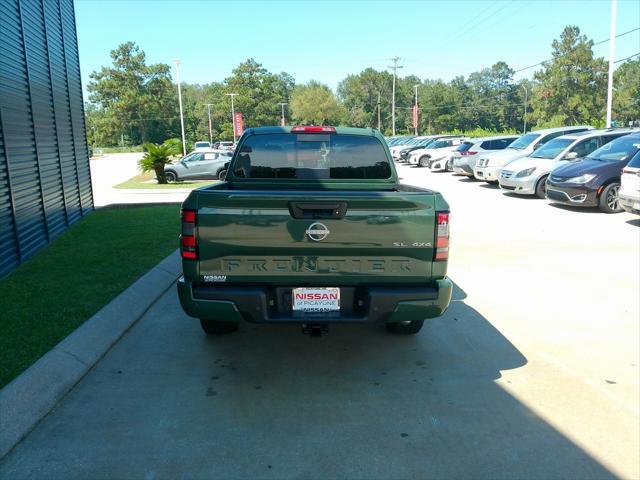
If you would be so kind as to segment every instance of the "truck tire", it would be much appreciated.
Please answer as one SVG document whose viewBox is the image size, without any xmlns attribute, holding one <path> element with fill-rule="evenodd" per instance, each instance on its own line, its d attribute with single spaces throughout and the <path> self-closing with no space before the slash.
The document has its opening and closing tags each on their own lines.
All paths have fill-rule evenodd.
<svg viewBox="0 0 640 480">
<path fill-rule="evenodd" d="M 399 334 L 403 334 L 407 335 L 416 334 L 420 331 L 424 323 L 424 320 L 417 320 L 413 321 L 402 322 L 392 323 L 386 323 L 387 330 L 393 333 Z"/>
<path fill-rule="evenodd" d="M 208 319 L 200 319 L 200 323 L 203 331 L 208 335 L 218 335 L 232 333 L 238 329 L 238 324 L 235 322 L 230 322 Z"/>
<path fill-rule="evenodd" d="M 173 171 L 167 171 L 166 170 L 165 175 L 167 182 L 172 183 L 170 182 L 175 182 L 179 179 L 178 178 L 177 174 Z"/>
<path fill-rule="evenodd" d="M 606 213 L 617 213 L 623 211 L 623 210 L 620 206 L 618 198 L 618 194 L 620 187 L 620 183 L 615 182 L 606 186 L 600 195 L 599 200 L 599 209 Z"/>
<path fill-rule="evenodd" d="M 541 178 L 540 178 L 536 184 L 535 191 L 536 196 L 539 198 L 544 199 L 546 198 L 546 183 L 548 176 L 549 175 L 546 175 Z"/>
</svg>

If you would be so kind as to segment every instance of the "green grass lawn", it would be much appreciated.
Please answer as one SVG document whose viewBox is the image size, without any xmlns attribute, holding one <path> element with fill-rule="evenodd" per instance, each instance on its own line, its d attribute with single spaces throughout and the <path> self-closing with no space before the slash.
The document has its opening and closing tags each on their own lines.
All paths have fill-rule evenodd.
<svg viewBox="0 0 640 480">
<path fill-rule="evenodd" d="M 124 182 L 115 186 L 114 188 L 123 189 L 192 189 L 217 183 L 217 180 L 197 181 L 180 181 L 167 184 L 158 184 L 155 180 L 155 175 L 151 172 L 146 172 L 131 178 Z"/>
<path fill-rule="evenodd" d="M 0 282 L 0 387 L 4 386 L 135 281 L 178 247 L 178 237 L 180 229 L 179 206 L 154 206 L 99 210 L 82 219 L 43 250 L 27 261 Z"/>
</svg>

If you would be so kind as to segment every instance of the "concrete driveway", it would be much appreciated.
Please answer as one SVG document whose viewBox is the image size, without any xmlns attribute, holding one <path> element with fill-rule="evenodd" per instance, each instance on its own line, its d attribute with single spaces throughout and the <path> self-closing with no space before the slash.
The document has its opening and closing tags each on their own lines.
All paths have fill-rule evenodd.
<svg viewBox="0 0 640 480">
<path fill-rule="evenodd" d="M 172 189 L 168 190 L 156 189 L 117 189 L 113 187 L 139 174 L 138 162 L 143 155 L 142 153 L 119 153 L 117 154 L 106 154 L 91 160 L 90 165 L 95 207 L 101 207 L 114 204 L 151 203 L 179 203 L 183 201 L 191 190 L 188 189 Z"/>
<path fill-rule="evenodd" d="M 296 326 L 243 325 L 239 333 L 211 339 L 201 333 L 197 320 L 184 316 L 173 290 L 164 295 L 128 333 L 0 465 L 1 478 L 582 478 L 639 477 L 638 366 L 638 293 L 640 286 L 640 223 L 633 215 L 610 215 L 552 207 L 540 200 L 516 198 L 460 178 L 402 166 L 399 171 L 406 181 L 442 190 L 453 207 L 451 277 L 456 284 L 452 306 L 444 317 L 429 322 L 417 337 L 392 336 L 376 325 L 332 327 L 329 335 L 318 339 L 302 336 Z"/>
</svg>

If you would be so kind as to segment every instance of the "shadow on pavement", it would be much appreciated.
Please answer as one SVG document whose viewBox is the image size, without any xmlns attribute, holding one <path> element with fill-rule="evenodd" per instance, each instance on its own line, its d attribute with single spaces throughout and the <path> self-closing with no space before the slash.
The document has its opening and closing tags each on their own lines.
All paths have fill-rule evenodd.
<svg viewBox="0 0 640 480">
<path fill-rule="evenodd" d="M 557 203 L 552 202 L 548 202 L 548 206 L 549 205 L 560 210 L 562 210 L 579 213 L 586 214 L 606 214 L 598 209 L 597 207 L 584 207 L 574 206 Z"/>
<path fill-rule="evenodd" d="M 626 223 L 633 226 L 640 227 L 640 216 L 639 218 L 628 220 L 627 219 Z"/>
<path fill-rule="evenodd" d="M 465 303 L 466 293 L 456 285 L 452 305 L 444 317 L 427 322 L 418 336 L 398 336 L 387 333 L 382 326 L 364 325 L 331 326 L 329 335 L 319 338 L 304 337 L 297 326 L 243 324 L 240 331 L 225 337 L 205 337 L 196 321 L 183 315 L 174 292 L 167 294 L 105 357 L 104 359 L 0 466 L 0 477 L 77 478 L 100 477 L 173 478 L 260 478 L 609 478 L 610 472 L 499 385 L 502 371 L 526 366 L 527 359 L 483 316 Z"/>
</svg>

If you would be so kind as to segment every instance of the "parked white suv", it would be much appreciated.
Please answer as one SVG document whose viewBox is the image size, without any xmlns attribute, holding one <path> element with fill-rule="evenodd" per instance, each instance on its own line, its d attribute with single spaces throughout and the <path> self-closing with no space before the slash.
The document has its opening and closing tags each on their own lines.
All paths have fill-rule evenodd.
<svg viewBox="0 0 640 480">
<path fill-rule="evenodd" d="M 561 136 L 550 141 L 527 156 L 515 160 L 511 162 L 501 170 L 499 181 L 500 187 L 506 192 L 511 192 L 524 195 L 536 195 L 540 198 L 546 198 L 546 181 L 549 174 L 556 167 L 568 161 L 584 157 L 609 142 L 622 136 L 640 130 L 625 128 L 621 129 L 591 130 Z"/>
<path fill-rule="evenodd" d="M 619 204 L 625 211 L 639 215 L 640 215 L 640 150 L 629 162 L 622 172 L 621 179 L 621 186 L 618 195 Z"/>
<path fill-rule="evenodd" d="M 594 129 L 590 126 L 572 126 L 570 127 L 564 127 L 545 129 L 531 132 L 522 136 L 502 151 L 494 152 L 480 156 L 474 168 L 474 177 L 479 180 L 483 180 L 492 183 L 497 183 L 499 179 L 500 170 L 510 162 L 517 159 L 528 155 L 549 141 L 563 135 Z"/>
<path fill-rule="evenodd" d="M 444 171 L 448 163 L 453 157 L 453 153 L 464 139 L 460 136 L 454 136 L 449 135 L 445 136 L 436 137 L 427 147 L 413 151 L 410 156 L 408 163 L 423 167 L 428 167 L 433 171 Z"/>
<path fill-rule="evenodd" d="M 462 142 L 458 148 L 453 152 L 453 162 L 452 167 L 454 172 L 460 174 L 473 177 L 473 169 L 477 160 L 482 155 L 494 151 L 503 150 L 506 148 L 518 138 L 518 135 L 513 135 L 509 136 L 500 136 L 484 137 L 467 140 Z"/>
<path fill-rule="evenodd" d="M 199 141 L 194 143 L 194 151 L 197 152 L 203 152 L 208 151 L 212 148 L 210 142 L 206 141 Z"/>
</svg>

